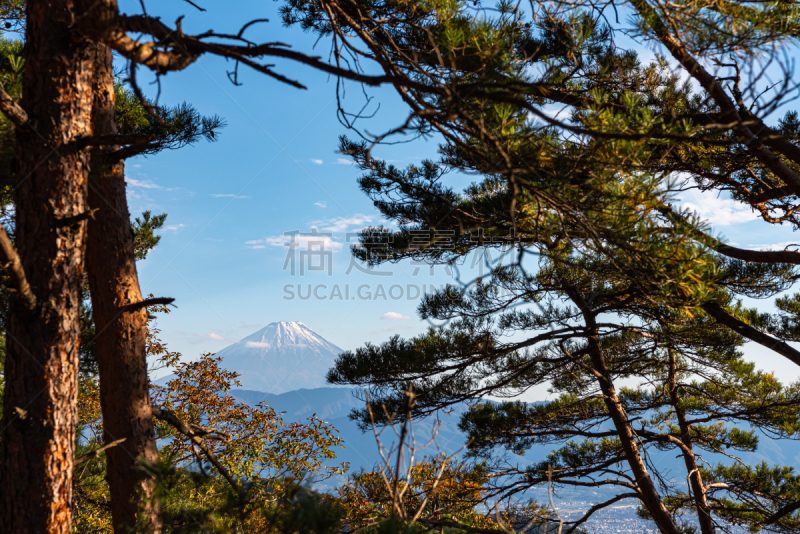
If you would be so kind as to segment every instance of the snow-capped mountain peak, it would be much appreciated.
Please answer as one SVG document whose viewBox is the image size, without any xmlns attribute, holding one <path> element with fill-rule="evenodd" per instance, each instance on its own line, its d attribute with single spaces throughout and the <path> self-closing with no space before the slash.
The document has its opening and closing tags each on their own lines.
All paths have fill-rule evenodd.
<svg viewBox="0 0 800 534">
<path fill-rule="evenodd" d="M 264 353 L 273 350 L 294 349 L 304 347 L 316 352 L 332 352 L 337 354 L 343 351 L 317 334 L 301 322 L 290 322 L 282 321 L 270 324 L 258 331 L 242 339 L 237 344 L 244 344 L 246 348 L 262 349 Z"/>
<path fill-rule="evenodd" d="M 318 388 L 326 385 L 325 376 L 337 357 L 343 350 L 326 340 L 303 323 L 283 321 L 272 323 L 218 352 L 216 356 L 223 357 L 222 367 L 240 374 L 239 380 L 242 388 L 273 393 L 281 393 L 302 388 Z"/>
</svg>

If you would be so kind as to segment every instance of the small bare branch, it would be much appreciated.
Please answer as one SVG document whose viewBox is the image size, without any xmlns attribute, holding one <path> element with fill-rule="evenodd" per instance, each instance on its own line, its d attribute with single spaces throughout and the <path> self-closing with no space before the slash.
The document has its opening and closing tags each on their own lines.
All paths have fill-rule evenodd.
<svg viewBox="0 0 800 534">
<path fill-rule="evenodd" d="M 16 127 L 21 129 L 30 127 L 29 120 L 26 112 L 13 99 L 0 85 L 0 110 Z"/>
<path fill-rule="evenodd" d="M 183 0 L 188 3 L 194 7 L 198 10 L 202 12 L 205 12 L 206 10 L 198 5 L 194 2 L 190 0 Z"/>
<path fill-rule="evenodd" d="M 172 303 L 176 299 L 168 297 L 159 297 L 157 298 L 150 298 L 139 302 L 126 305 L 121 308 L 121 313 L 134 312 L 146 307 L 158 305 L 167 305 Z"/>
<path fill-rule="evenodd" d="M 446 527 L 461 530 L 472 533 L 479 534 L 509 534 L 510 531 L 498 529 L 489 529 L 470 526 L 453 521 L 447 521 L 431 519 L 420 519 L 419 523 L 426 525 L 441 527 Z"/>
<path fill-rule="evenodd" d="M 561 534 L 564 522 L 560 516 L 554 504 L 553 498 L 552 483 L 553 470 L 551 465 L 548 464 L 547 474 L 548 482 L 548 489 L 549 499 L 550 505 L 557 517 L 559 522 L 558 534 Z M 544 530 L 547 531 L 547 528 Z"/>
<path fill-rule="evenodd" d="M 85 220 L 94 219 L 95 214 L 100 208 L 94 208 L 81 213 L 76 215 L 61 218 L 56 220 L 56 227 L 64 227 L 73 226 Z"/>
<path fill-rule="evenodd" d="M 197 447 L 205 455 L 218 471 L 238 494 L 242 492 L 237 482 L 219 461 L 212 450 L 208 446 L 202 436 L 202 432 L 198 433 L 183 422 L 171 411 L 160 407 L 154 406 L 152 412 L 154 417 L 169 424 L 179 432 L 189 438 L 193 447 Z"/>
<path fill-rule="evenodd" d="M 0 224 L 0 253 L 6 269 L 10 273 L 13 285 L 25 307 L 31 312 L 36 306 L 37 301 L 27 280 L 24 269 L 18 254 L 11 241 L 5 229 Z"/>
<path fill-rule="evenodd" d="M 128 438 L 122 438 L 112 442 L 95 449 L 87 453 L 82 455 L 75 458 L 75 466 L 77 466 L 88 460 L 99 457 L 100 453 L 106 450 L 116 446 L 125 441 Z"/>
</svg>

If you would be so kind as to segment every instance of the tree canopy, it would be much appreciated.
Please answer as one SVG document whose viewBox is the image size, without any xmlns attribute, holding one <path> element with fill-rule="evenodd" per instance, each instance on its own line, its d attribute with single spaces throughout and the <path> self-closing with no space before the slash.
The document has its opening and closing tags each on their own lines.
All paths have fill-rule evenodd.
<svg viewBox="0 0 800 534">
<path fill-rule="evenodd" d="M 675 207 L 681 193 L 695 189 L 723 195 L 756 209 L 765 223 L 795 225 L 798 121 L 791 105 L 798 88 L 786 48 L 797 47 L 797 6 L 791 3 L 744 4 L 639 2 L 518 4 L 501 2 L 495 11 L 461 2 L 407 3 L 295 2 L 285 11 L 285 20 L 332 38 L 357 57 L 407 75 L 420 85 L 402 92 L 412 110 L 405 125 L 386 134 L 441 135 L 440 159 L 400 169 L 373 156 L 386 138 L 342 139 L 340 146 L 365 171 L 358 184 L 395 228 L 367 228 L 352 254 L 371 264 L 412 259 L 456 265 L 475 255 L 503 249 L 513 261 L 491 264 L 491 273 L 427 296 L 418 307 L 421 318 L 447 322 L 417 338 L 392 340 L 343 354 L 328 377 L 332 383 L 368 386 L 372 400 L 397 410 L 409 385 L 418 393 L 417 416 L 487 396 L 514 397 L 537 385 L 550 384 L 558 399 L 533 408 L 520 403 L 477 404 L 461 419 L 474 455 L 490 454 L 500 446 L 518 454 L 537 442 L 558 445 L 551 456 L 526 471 L 498 467 L 499 485 L 510 496 L 543 482 L 550 466 L 557 484 L 612 486 L 617 492 L 586 515 L 625 498 L 636 499 L 661 532 L 679 532 L 696 524 L 706 534 L 736 523 L 754 530 L 794 531 L 797 506 L 796 475 L 786 466 L 730 466 L 728 455 L 756 449 L 758 433 L 796 440 L 797 385 L 785 385 L 743 361 L 739 348 L 746 340 L 761 343 L 798 365 L 800 353 L 786 342 L 796 340 L 796 295 L 788 294 L 797 278 L 795 250 L 756 251 L 725 244 L 694 213 Z M 687 484 L 677 489 L 647 462 L 651 449 L 673 450 L 684 458 Z M 446 185 L 452 172 L 475 176 L 474 184 L 460 191 Z M 774 297 L 776 312 L 750 303 Z M 654 59 L 642 59 L 642 44 L 656 47 Z M 365 422 L 366 410 L 353 414 Z M 366 33 L 358 30 L 379 19 Z"/>
</svg>

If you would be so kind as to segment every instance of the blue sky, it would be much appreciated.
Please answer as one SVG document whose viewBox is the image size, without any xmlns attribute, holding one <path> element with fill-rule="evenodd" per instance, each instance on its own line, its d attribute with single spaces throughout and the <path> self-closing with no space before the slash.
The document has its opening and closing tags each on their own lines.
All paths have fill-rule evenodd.
<svg viewBox="0 0 800 534">
<path fill-rule="evenodd" d="M 188 357 L 220 349 L 273 321 L 288 320 L 301 321 L 343 349 L 354 348 L 366 341 L 382 341 L 393 333 L 414 334 L 428 326 L 415 318 L 416 299 L 409 300 L 406 286 L 445 282 L 441 267 L 431 278 L 428 267 L 404 265 L 393 269 L 392 277 L 364 275 L 357 270 L 345 275 L 350 263 L 346 233 L 381 221 L 370 200 L 356 188 L 357 170 L 337 151 L 337 137 L 347 131 L 336 119 L 335 81 L 311 69 L 285 63 L 276 69 L 310 87 L 307 91 L 293 88 L 246 69 L 240 69 L 241 87 L 229 83 L 226 73 L 233 65 L 217 58 L 205 58 L 183 72 L 171 74 L 162 79 L 160 102 L 170 104 L 188 101 L 204 115 L 220 115 L 228 123 L 219 140 L 128 162 L 126 172 L 132 216 L 147 210 L 169 213 L 160 244 L 138 268 L 143 293 L 175 297 L 178 308 L 158 322 L 165 342 Z M 251 37 L 292 43 L 295 48 L 310 51 L 314 40 L 301 32 L 280 27 L 276 2 L 235 2 L 224 5 L 207 3 L 208 13 L 193 12 L 180 2 L 173 5 L 181 11 L 156 13 L 171 21 L 182 12 L 190 13 L 182 23 L 186 31 L 232 30 L 253 17 L 268 17 L 272 22 L 258 27 Z M 308 271 L 302 277 L 283 268 L 289 249 L 284 231 L 311 232 L 313 227 L 332 236 L 305 240 L 324 241 L 333 261 L 332 272 Z M 402 165 L 435 156 L 435 143 L 417 142 L 380 151 L 381 156 Z M 373 128 L 395 124 L 404 117 L 404 107 L 389 89 L 370 92 L 381 105 Z M 335 300 L 286 300 L 285 284 L 303 285 L 328 286 L 317 293 Z M 363 102 L 360 86 L 351 83 L 346 92 L 353 107 Z M 343 301 L 348 283 L 356 300 Z M 355 294 L 363 283 L 371 286 L 361 290 L 362 299 Z M 382 284 L 387 292 L 385 301 L 377 285 Z M 122 7 L 136 13 L 136 4 Z M 338 283 L 343 299 L 333 291 Z"/>
<path fill-rule="evenodd" d="M 343 349 L 353 349 L 367 342 L 381 342 L 396 334 L 410 337 L 429 326 L 415 315 L 417 287 L 441 284 L 450 279 L 440 266 L 432 274 L 427 266 L 404 264 L 383 268 L 390 276 L 367 275 L 351 265 L 346 233 L 382 222 L 370 200 L 357 189 L 358 170 L 336 151 L 338 136 L 348 132 L 336 119 L 335 80 L 305 67 L 278 61 L 276 70 L 305 84 L 309 90 L 296 89 L 241 67 L 239 87 L 230 83 L 225 72 L 234 66 L 218 58 L 205 57 L 182 72 L 163 77 L 159 102 L 172 105 L 186 100 L 206 115 L 220 115 L 228 124 L 217 141 L 129 161 L 126 168 L 130 207 L 134 216 L 145 210 L 169 213 L 160 244 L 138 268 L 143 294 L 176 297 L 177 309 L 157 322 L 164 342 L 188 358 L 219 350 L 275 320 L 300 321 Z M 184 13 L 183 27 L 186 32 L 201 32 L 210 28 L 234 33 L 249 19 L 267 17 L 271 22 L 252 27 L 251 40 L 283 41 L 302 51 L 312 51 L 314 38 L 296 29 L 282 29 L 277 12 L 279 2 L 200 2 L 208 11 L 201 14 L 181 2 L 148 6 L 150 12 L 171 22 Z M 686 194 L 683 202 L 713 223 L 716 233 L 741 246 L 774 246 L 794 240 L 791 229 L 760 223 L 750 210 L 711 195 Z M 292 274 L 286 263 L 290 231 L 311 232 L 313 228 L 330 236 L 299 239 L 301 252 L 309 241 L 322 242 L 332 261 L 330 277 L 326 270 Z M 390 89 L 369 90 L 380 110 L 366 126 L 373 133 L 397 124 L 405 115 L 404 106 Z M 436 156 L 435 140 L 380 148 L 376 155 L 403 165 Z M 798 368 L 758 347 L 748 347 L 747 354 L 786 380 L 798 377 Z M 364 103 L 360 87 L 352 82 L 347 89 L 347 100 L 354 109 Z M 304 297 L 310 283 L 324 299 L 300 299 L 296 290 L 299 283 Z M 138 2 L 124 1 L 120 7 L 129 13 L 139 13 Z M 320 43 L 317 53 L 327 58 L 328 49 Z M 289 300 L 288 284 L 296 297 Z M 320 254 L 311 260 L 319 265 Z M 148 80 L 142 70 L 140 81 Z"/>
</svg>

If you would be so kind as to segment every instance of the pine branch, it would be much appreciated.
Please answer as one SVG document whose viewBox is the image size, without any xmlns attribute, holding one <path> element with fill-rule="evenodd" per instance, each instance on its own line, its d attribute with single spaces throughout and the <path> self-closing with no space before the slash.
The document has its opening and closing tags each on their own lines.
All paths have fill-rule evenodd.
<svg viewBox="0 0 800 534">
<path fill-rule="evenodd" d="M 175 298 L 165 297 L 158 297 L 143 300 L 139 302 L 126 305 L 121 308 L 121 313 L 134 312 L 146 307 L 157 305 L 166 305 L 170 304 L 174 302 Z"/>
<path fill-rule="evenodd" d="M 764 132 L 763 140 L 766 145 L 782 154 L 795 163 L 800 164 L 800 146 L 795 145 L 780 132 L 768 126 L 758 117 L 748 110 L 742 110 L 742 114 L 749 120 L 754 122 L 759 132 Z"/>
<path fill-rule="evenodd" d="M 72 226 L 77 224 L 82 221 L 90 219 L 94 219 L 95 214 L 99 209 L 98 207 L 93 209 L 89 209 L 79 214 L 62 218 L 56 221 L 56 226 L 59 227 Z"/>
<path fill-rule="evenodd" d="M 749 262 L 762 263 L 787 263 L 800 265 L 800 252 L 788 250 L 776 251 L 761 251 L 744 249 L 728 245 L 691 225 L 684 217 L 672 210 L 672 207 L 666 207 L 659 210 L 663 215 L 677 226 L 681 226 L 693 233 L 696 237 L 707 246 L 718 253 L 731 258 Z"/>
<path fill-rule="evenodd" d="M 159 149 L 162 145 L 157 142 L 152 142 L 150 143 L 130 145 L 115 151 L 104 154 L 108 161 L 113 162 L 118 162 L 135 156 L 151 150 Z"/>
<path fill-rule="evenodd" d="M 75 458 L 75 466 L 79 465 L 88 460 L 93 458 L 97 458 L 101 452 L 116 446 L 125 441 L 128 438 L 121 438 L 91 451 Z"/>
<path fill-rule="evenodd" d="M 772 350 L 785 357 L 794 363 L 800 366 L 800 352 L 786 343 L 763 332 L 749 325 L 738 319 L 717 304 L 713 303 L 707 303 L 701 306 L 704 311 L 720 323 L 730 328 L 744 337 L 750 340 L 760 344 Z"/>
<path fill-rule="evenodd" d="M 28 310 L 32 311 L 36 306 L 37 301 L 27 280 L 24 269 L 18 254 L 4 228 L 0 224 L 0 253 L 7 269 L 11 276 L 14 288 L 18 293 L 23 303 Z"/>
<path fill-rule="evenodd" d="M 785 506 L 780 509 L 774 514 L 768 518 L 764 521 L 764 525 L 771 525 L 776 523 L 780 520 L 792 513 L 800 509 L 800 502 L 795 502 Z"/>
<path fill-rule="evenodd" d="M 78 139 L 74 142 L 76 147 L 81 148 L 89 146 L 125 145 L 137 145 L 149 143 L 156 139 L 156 136 L 143 134 L 118 134 L 114 135 L 94 136 L 89 136 Z"/>
<path fill-rule="evenodd" d="M 17 128 L 21 129 L 30 127 L 27 114 L 11 96 L 0 86 L 0 110 Z"/>
<path fill-rule="evenodd" d="M 216 55 L 237 61 L 273 78 L 293 86 L 304 89 L 303 85 L 272 70 L 270 65 L 258 63 L 255 59 L 273 57 L 290 59 L 336 76 L 373 86 L 389 83 L 408 88 L 440 93 L 445 90 L 439 86 L 432 86 L 401 74 L 370 75 L 324 62 L 318 57 L 287 49 L 287 45 L 280 43 L 267 43 L 255 45 L 240 35 L 232 36 L 211 31 L 198 35 L 187 35 L 183 33 L 179 18 L 175 28 L 170 28 L 156 18 L 144 15 L 122 16 L 113 7 L 97 5 L 94 9 L 87 11 L 76 26 L 77 30 L 88 38 L 103 42 L 135 65 L 141 64 L 158 73 L 183 70 L 205 54 Z M 137 33 L 152 37 L 154 41 L 140 42 L 130 37 L 127 33 Z M 239 40 L 241 45 L 206 41 L 211 38 Z"/>
<path fill-rule="evenodd" d="M 657 11 L 644 0 L 632 0 L 632 4 L 642 18 L 650 27 L 660 42 L 713 99 L 724 115 L 734 121 L 732 130 L 747 148 L 762 164 L 783 181 L 794 194 L 800 195 L 800 177 L 790 167 L 774 154 L 750 128 L 745 125 L 745 121 L 738 111 L 736 104 L 726 92 L 720 80 L 709 72 L 684 46 L 669 30 Z M 785 146 L 780 144 L 780 140 L 770 135 L 770 142 L 777 142 L 785 150 Z M 794 156 L 794 150 L 789 152 Z"/>
<path fill-rule="evenodd" d="M 796 264 L 800 265 L 800 252 L 791 250 L 771 251 L 759 251 L 743 249 L 731 246 L 714 239 L 716 243 L 714 250 L 719 253 L 728 257 L 749 262 L 764 263 L 783 263 Z"/>
</svg>

